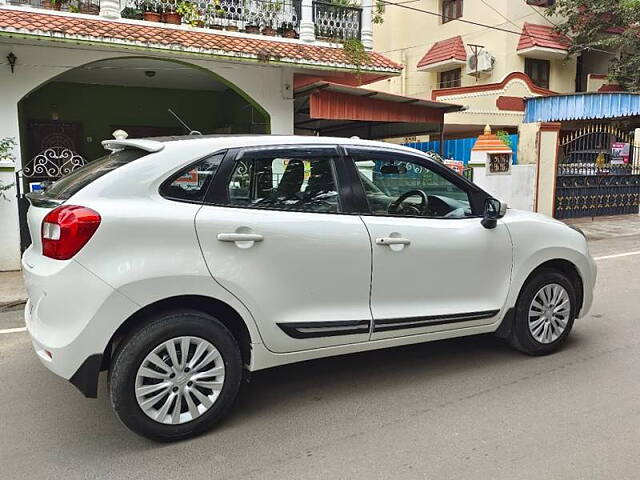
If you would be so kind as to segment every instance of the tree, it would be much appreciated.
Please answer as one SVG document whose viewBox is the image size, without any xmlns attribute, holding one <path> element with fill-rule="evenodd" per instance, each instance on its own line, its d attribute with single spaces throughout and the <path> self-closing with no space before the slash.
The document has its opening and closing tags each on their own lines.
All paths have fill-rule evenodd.
<svg viewBox="0 0 640 480">
<path fill-rule="evenodd" d="M 609 70 L 610 81 L 618 84 L 628 91 L 640 91 L 640 0 L 558 0 L 555 5 L 547 9 L 548 15 L 556 15 L 564 19 L 558 25 L 557 29 L 571 40 L 570 54 L 577 54 L 590 51 L 606 51 L 613 55 Z"/>
</svg>

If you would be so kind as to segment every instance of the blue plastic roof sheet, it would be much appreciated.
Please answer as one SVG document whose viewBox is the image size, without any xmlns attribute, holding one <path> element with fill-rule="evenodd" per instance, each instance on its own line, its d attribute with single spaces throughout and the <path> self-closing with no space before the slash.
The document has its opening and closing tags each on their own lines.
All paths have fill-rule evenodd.
<svg viewBox="0 0 640 480">
<path fill-rule="evenodd" d="M 635 116 L 640 115 L 640 95 L 628 93 L 588 93 L 586 94 L 562 95 L 530 98 L 526 100 L 525 123 L 542 122 L 553 122 L 577 120 L 606 119 Z"/>
</svg>

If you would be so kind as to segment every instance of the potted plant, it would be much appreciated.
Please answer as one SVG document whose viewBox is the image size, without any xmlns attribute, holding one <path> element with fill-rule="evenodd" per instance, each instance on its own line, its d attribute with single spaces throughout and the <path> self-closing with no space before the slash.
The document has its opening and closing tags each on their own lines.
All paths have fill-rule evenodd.
<svg viewBox="0 0 640 480">
<path fill-rule="evenodd" d="M 161 22 L 161 14 L 158 12 L 154 2 L 151 0 L 144 0 L 142 4 L 143 14 L 143 20 L 151 22 Z"/>
<path fill-rule="evenodd" d="M 295 30 L 294 24 L 290 22 L 286 22 L 282 24 L 281 29 L 281 36 L 285 38 L 297 38 L 297 33 Z"/>
<path fill-rule="evenodd" d="M 222 18 L 225 14 L 225 10 L 222 8 L 220 0 L 216 0 L 213 2 L 208 4 L 207 7 L 208 18 L 212 19 L 211 20 L 211 28 L 218 30 L 223 30 Z"/>
<path fill-rule="evenodd" d="M 80 14 L 99 15 L 99 4 L 88 1 L 78 1 L 78 9 Z"/>
<path fill-rule="evenodd" d="M 259 34 L 260 32 L 260 27 L 257 25 L 251 24 L 247 24 L 249 25 L 245 25 L 245 32 L 251 34 Z"/>
<path fill-rule="evenodd" d="M 266 25 L 262 30 L 262 34 L 268 36 L 274 36 L 277 34 L 277 30 L 273 28 L 273 24 L 275 20 L 277 13 L 281 10 L 282 4 L 280 0 L 270 1 L 265 2 L 264 6 L 264 10 L 267 18 Z"/>
<path fill-rule="evenodd" d="M 46 9 L 60 11 L 63 3 L 68 3 L 69 0 L 42 0 L 42 7 Z"/>
</svg>

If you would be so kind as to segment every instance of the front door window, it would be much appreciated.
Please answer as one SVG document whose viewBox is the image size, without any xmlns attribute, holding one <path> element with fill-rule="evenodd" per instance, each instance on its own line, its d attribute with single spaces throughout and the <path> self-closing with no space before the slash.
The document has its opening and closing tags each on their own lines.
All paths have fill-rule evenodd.
<svg viewBox="0 0 640 480">
<path fill-rule="evenodd" d="M 440 174 L 423 165 L 400 158 L 396 160 L 391 155 L 384 159 L 372 159 L 356 158 L 356 165 L 367 199 L 371 213 L 375 215 L 450 218 L 464 218 L 472 215 L 469 193 Z"/>
</svg>

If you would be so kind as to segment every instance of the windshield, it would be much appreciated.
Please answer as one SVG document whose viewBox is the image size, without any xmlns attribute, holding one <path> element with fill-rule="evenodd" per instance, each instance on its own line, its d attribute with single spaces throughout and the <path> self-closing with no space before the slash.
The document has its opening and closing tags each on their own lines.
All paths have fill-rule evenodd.
<svg viewBox="0 0 640 480">
<path fill-rule="evenodd" d="M 79 169 L 61 178 L 52 184 L 44 191 L 43 196 L 47 198 L 66 200 L 86 186 L 102 176 L 147 154 L 145 151 L 134 149 L 127 149 L 113 152 L 91 162 Z"/>
</svg>

